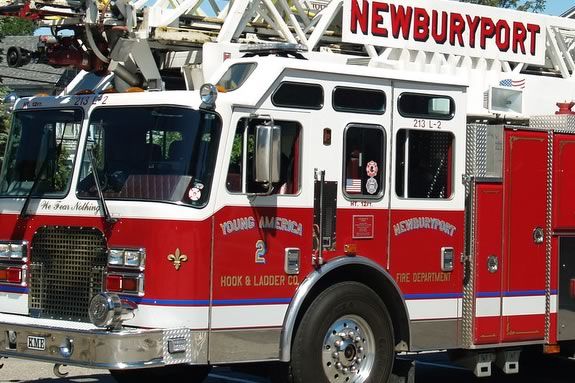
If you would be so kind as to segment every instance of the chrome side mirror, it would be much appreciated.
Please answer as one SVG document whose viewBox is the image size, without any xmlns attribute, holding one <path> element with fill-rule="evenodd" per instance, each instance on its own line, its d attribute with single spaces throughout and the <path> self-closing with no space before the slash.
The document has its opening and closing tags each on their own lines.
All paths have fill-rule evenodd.
<svg viewBox="0 0 575 383">
<path fill-rule="evenodd" d="M 280 178 L 281 150 L 281 127 L 276 125 L 256 125 L 254 160 L 254 181 L 260 183 L 268 183 L 271 190 L 271 183 L 278 182 Z"/>
</svg>

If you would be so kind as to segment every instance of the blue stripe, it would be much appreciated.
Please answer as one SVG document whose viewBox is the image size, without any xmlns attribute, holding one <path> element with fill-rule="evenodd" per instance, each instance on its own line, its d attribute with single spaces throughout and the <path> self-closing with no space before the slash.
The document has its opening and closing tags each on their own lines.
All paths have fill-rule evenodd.
<svg viewBox="0 0 575 383">
<path fill-rule="evenodd" d="M 502 297 L 500 296 L 509 297 L 534 296 L 541 296 L 545 295 L 545 290 L 531 290 L 527 291 L 519 291 L 497 292 L 479 292 L 475 295 L 480 298 L 485 297 Z M 551 290 L 551 294 L 553 295 L 557 294 L 557 290 Z"/>
<path fill-rule="evenodd" d="M 173 306 L 209 306 L 210 302 L 209 300 L 171 300 L 135 297 L 129 296 L 123 296 L 121 297 L 135 303 L 148 304 L 148 305 Z M 271 298 L 269 299 L 260 299 L 214 300 L 213 303 L 214 306 L 234 305 L 252 305 L 275 304 L 283 304 L 291 302 L 292 298 Z"/>
<path fill-rule="evenodd" d="M 266 304 L 289 304 L 293 298 L 271 298 L 269 299 L 254 299 L 232 300 L 216 300 L 212 303 L 217 306 L 220 305 L 246 305 L 257 304 L 261 305 Z"/>
<path fill-rule="evenodd" d="M 459 298 L 463 297 L 463 293 L 440 293 L 438 294 L 405 294 L 404 297 L 406 299 L 440 299 L 455 298 Z"/>
<path fill-rule="evenodd" d="M 209 300 L 170 300 L 162 299 L 144 298 L 129 296 L 121 295 L 122 298 L 139 304 L 157 305 L 170 306 L 209 306 Z"/>
<path fill-rule="evenodd" d="M 476 295 L 476 296 L 481 298 L 488 297 L 500 297 L 502 293 L 499 291 L 495 292 L 478 292 Z"/>
<path fill-rule="evenodd" d="M 541 296 L 546 294 L 546 290 L 529 290 L 527 291 L 506 291 L 501 294 L 505 297 L 510 297 L 529 296 Z M 551 292 L 552 294 L 556 294 L 557 290 L 552 290 Z"/>
<path fill-rule="evenodd" d="M 20 286 L 13 286 L 1 285 L 0 288 L 0 292 L 4 292 L 19 293 L 27 294 L 29 292 L 28 288 Z"/>
</svg>

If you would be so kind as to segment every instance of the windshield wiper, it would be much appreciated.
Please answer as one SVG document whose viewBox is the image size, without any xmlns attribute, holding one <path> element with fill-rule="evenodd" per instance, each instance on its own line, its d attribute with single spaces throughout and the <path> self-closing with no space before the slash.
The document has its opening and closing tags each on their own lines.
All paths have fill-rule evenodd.
<svg viewBox="0 0 575 383">
<path fill-rule="evenodd" d="M 64 129 L 60 138 L 58 145 L 47 152 L 38 172 L 35 177 L 32 185 L 27 195 L 22 208 L 19 215 L 20 220 L 28 216 L 28 207 L 31 200 L 32 196 L 36 189 L 40 179 L 45 170 L 45 169 L 49 162 L 50 156 L 55 155 L 54 159 L 58 159 L 60 155 L 62 147 L 64 136 L 65 129 Z"/>
<path fill-rule="evenodd" d="M 36 189 L 42 174 L 43 174 L 47 165 L 49 161 L 48 160 L 51 154 L 52 153 L 47 153 L 47 154 L 42 163 L 38 173 L 35 177 L 32 185 L 27 195 L 22 208 L 19 215 L 20 219 L 28 217 L 28 212 L 27 214 L 29 204 L 32 198 L 32 196 Z"/>
<path fill-rule="evenodd" d="M 88 148 L 87 152 L 90 157 L 90 163 L 92 168 L 92 172 L 98 196 L 99 201 L 101 205 L 105 219 L 106 223 L 113 223 L 117 222 L 117 219 L 111 216 L 106 203 L 101 186 L 100 187 L 99 177 L 97 173 L 97 166 L 93 152 L 92 148 Z"/>
</svg>

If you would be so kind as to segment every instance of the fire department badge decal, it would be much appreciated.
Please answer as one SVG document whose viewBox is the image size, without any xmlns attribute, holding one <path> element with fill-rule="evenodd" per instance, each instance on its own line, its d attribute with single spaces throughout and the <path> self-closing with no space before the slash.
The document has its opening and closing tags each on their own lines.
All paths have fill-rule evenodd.
<svg viewBox="0 0 575 383">
<path fill-rule="evenodd" d="M 371 161 L 367 163 L 366 170 L 368 177 L 373 177 L 377 176 L 378 172 L 378 166 L 376 162 L 375 161 Z"/>
<path fill-rule="evenodd" d="M 191 201 L 198 201 L 201 197 L 201 190 L 196 187 L 192 187 L 189 191 L 188 195 Z"/>
<path fill-rule="evenodd" d="M 378 184 L 374 177 L 370 178 L 366 181 L 366 190 L 369 194 L 373 194 L 372 195 L 376 193 L 378 188 Z"/>
</svg>

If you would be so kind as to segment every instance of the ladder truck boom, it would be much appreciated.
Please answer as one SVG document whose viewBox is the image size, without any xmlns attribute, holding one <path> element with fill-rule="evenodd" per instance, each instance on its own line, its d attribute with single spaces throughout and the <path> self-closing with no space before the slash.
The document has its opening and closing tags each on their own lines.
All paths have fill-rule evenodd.
<svg viewBox="0 0 575 383">
<path fill-rule="evenodd" d="M 171 74 L 182 79 L 180 87 L 196 89 L 208 78 L 223 59 L 242 56 L 241 47 L 247 44 L 251 47 L 281 43 L 298 44 L 304 57 L 353 65 L 365 65 L 395 70 L 445 74 L 467 79 L 470 87 L 469 115 L 480 117 L 503 115 L 524 117 L 537 112 L 532 108 L 541 103 L 537 95 L 541 88 L 567 89 L 566 85 L 574 80 L 575 20 L 444 1 L 435 2 L 441 9 L 417 6 L 418 2 L 338 0 L 328 1 L 242 0 L 218 2 L 211 0 L 165 1 L 30 1 L 18 0 L 4 4 L 1 13 L 31 18 L 41 26 L 49 27 L 55 32 L 65 29 L 73 30 L 73 38 L 57 36 L 44 44 L 44 62 L 61 66 L 71 65 L 93 72 L 113 72 L 127 85 L 159 90 L 166 89 L 161 77 Z M 557 100 L 570 100 L 574 96 L 568 92 L 558 92 Z M 499 101 L 505 102 L 510 108 L 500 105 Z"/>
</svg>

